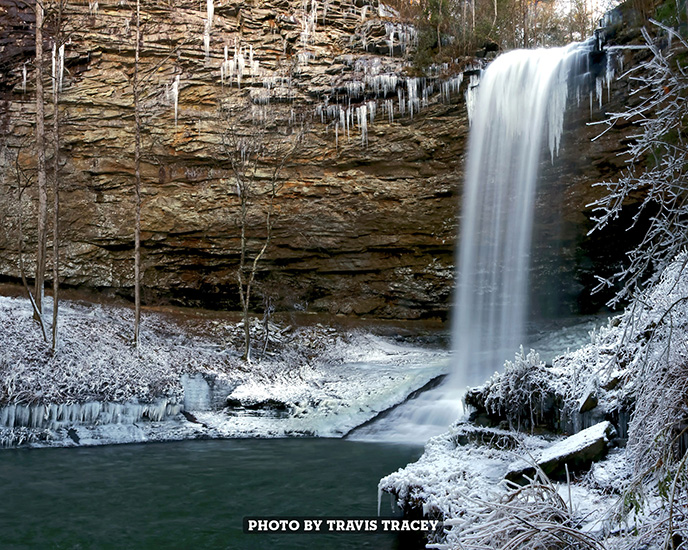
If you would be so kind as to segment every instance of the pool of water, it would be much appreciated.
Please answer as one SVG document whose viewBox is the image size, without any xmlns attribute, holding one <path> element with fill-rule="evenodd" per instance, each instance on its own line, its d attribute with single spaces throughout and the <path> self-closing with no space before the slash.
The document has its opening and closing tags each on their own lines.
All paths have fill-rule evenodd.
<svg viewBox="0 0 688 550">
<path fill-rule="evenodd" d="M 338 439 L 237 439 L 220 441 L 190 441 L 142 445 L 128 445 L 67 449 L 20 449 L 0 451 L 0 547 L 4 549 L 190 549 L 394 549 L 402 545 L 393 534 L 382 533 L 274 533 L 244 534 L 242 524 L 244 516 L 360 517 L 377 515 L 377 485 L 379 478 L 420 457 L 423 448 L 417 446 L 350 441 Z M 391 515 L 389 496 L 383 503 L 383 515 Z"/>
</svg>

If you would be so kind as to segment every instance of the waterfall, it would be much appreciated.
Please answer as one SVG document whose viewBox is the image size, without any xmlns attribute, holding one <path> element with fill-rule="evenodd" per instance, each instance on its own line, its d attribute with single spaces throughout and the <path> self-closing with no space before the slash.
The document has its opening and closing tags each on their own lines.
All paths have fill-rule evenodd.
<svg viewBox="0 0 688 550">
<path fill-rule="evenodd" d="M 563 48 L 513 51 L 498 57 L 485 72 L 479 85 L 470 133 L 458 254 L 456 298 L 452 321 L 452 346 L 455 351 L 455 367 L 448 382 L 457 387 L 480 384 L 503 365 L 505 359 L 511 359 L 520 344 L 524 343 L 524 328 L 528 307 L 528 285 L 535 191 L 544 144 L 548 147 L 550 160 L 554 162 L 561 140 L 571 69 L 589 51 L 585 45 L 576 44 Z"/>
<path fill-rule="evenodd" d="M 466 387 L 481 384 L 514 355 L 525 336 L 525 325 L 528 309 L 528 281 L 536 183 L 541 162 L 554 161 L 561 141 L 565 111 L 569 89 L 592 81 L 587 69 L 592 41 L 560 48 L 512 51 L 497 57 L 484 72 L 469 105 L 472 111 L 459 243 L 457 251 L 457 281 L 452 319 L 453 367 L 445 382 L 437 388 L 403 404 L 378 422 L 361 429 L 352 437 L 367 439 L 393 439 L 422 441 L 445 430 L 449 424 L 462 415 L 462 397 Z M 546 144 L 550 153 L 544 158 Z"/>
</svg>

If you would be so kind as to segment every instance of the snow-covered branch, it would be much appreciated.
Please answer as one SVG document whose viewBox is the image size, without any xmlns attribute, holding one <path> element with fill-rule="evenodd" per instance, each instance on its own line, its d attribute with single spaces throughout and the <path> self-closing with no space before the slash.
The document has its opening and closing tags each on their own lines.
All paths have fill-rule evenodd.
<svg viewBox="0 0 688 550">
<path fill-rule="evenodd" d="M 604 196 L 592 204 L 595 214 L 593 231 L 602 229 L 620 216 L 621 211 L 631 203 L 637 203 L 638 207 L 632 218 L 631 227 L 641 223 L 647 226 L 644 236 L 628 253 L 628 263 L 609 279 L 601 279 L 596 291 L 619 282 L 619 289 L 609 305 L 614 306 L 636 295 L 641 288 L 656 284 L 662 271 L 688 242 L 688 136 L 685 131 L 688 114 L 688 76 L 681 60 L 688 47 L 685 41 L 673 30 L 655 22 L 674 41 L 674 46 L 662 49 L 644 28 L 642 33 L 653 56 L 637 67 L 633 79 L 636 87 L 642 95 L 637 104 L 620 113 L 612 114 L 606 122 L 610 127 L 619 122 L 633 121 L 642 129 L 627 149 L 629 161 L 619 180 L 598 183 L 605 191 Z"/>
</svg>

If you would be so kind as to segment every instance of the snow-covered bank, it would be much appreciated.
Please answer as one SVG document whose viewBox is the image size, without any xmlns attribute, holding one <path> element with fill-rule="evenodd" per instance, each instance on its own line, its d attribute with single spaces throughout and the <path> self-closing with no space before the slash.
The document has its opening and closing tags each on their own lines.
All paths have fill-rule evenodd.
<svg viewBox="0 0 688 550">
<path fill-rule="evenodd" d="M 688 253 L 684 252 L 665 270 L 660 281 L 620 315 L 592 334 L 590 344 L 556 358 L 550 367 L 534 353 L 521 352 L 488 382 L 468 394 L 468 401 L 478 408 L 473 423 L 457 423 L 446 433 L 430 440 L 421 460 L 380 480 L 380 490 L 392 493 L 406 512 L 444 519 L 445 531 L 427 547 L 473 549 L 495 548 L 666 549 L 688 549 L 688 264 Z M 562 443 L 561 431 L 573 432 L 598 422 L 590 431 L 604 433 L 603 444 L 612 446 L 605 459 L 599 455 L 593 465 L 580 472 L 573 471 L 576 459 L 563 459 L 570 469 L 563 481 L 550 481 L 541 471 L 522 488 L 505 479 L 524 463 L 545 463 L 554 456 L 581 446 L 589 438 L 573 436 Z M 612 422 L 621 437 L 615 439 L 607 427 Z"/>
<path fill-rule="evenodd" d="M 136 351 L 130 340 L 133 313 L 126 308 L 65 301 L 61 306 L 61 345 L 56 355 L 51 353 L 33 320 L 27 299 L 0 297 L 0 442 L 5 445 L 68 446 L 190 438 L 299 435 L 340 436 L 400 401 L 448 369 L 448 352 L 405 344 L 364 330 L 336 328 L 322 325 L 296 326 L 256 323 L 252 328 L 257 348 L 265 352 L 249 366 L 240 359 L 241 324 L 217 317 L 188 319 L 155 313 L 144 314 L 140 348 Z"/>
<path fill-rule="evenodd" d="M 552 482 L 544 476 L 536 479 L 536 483 L 524 488 L 504 479 L 519 456 L 536 456 L 552 444 L 549 439 L 497 429 L 482 428 L 462 423 L 454 426 L 446 433 L 430 440 L 420 460 L 382 479 L 379 488 L 395 495 L 407 514 L 421 514 L 444 520 L 444 532 L 429 541 L 429 548 L 451 549 L 506 548 L 506 544 L 517 539 L 530 522 L 543 529 L 551 528 L 557 520 L 565 527 L 575 528 L 588 535 L 599 532 L 615 497 L 600 487 L 594 474 L 589 475 L 585 484 L 570 485 Z M 617 451 L 610 455 L 610 460 L 617 460 Z M 584 545 L 574 545 L 569 548 L 589 548 Z M 510 511 L 514 520 L 512 525 L 509 516 Z"/>
</svg>

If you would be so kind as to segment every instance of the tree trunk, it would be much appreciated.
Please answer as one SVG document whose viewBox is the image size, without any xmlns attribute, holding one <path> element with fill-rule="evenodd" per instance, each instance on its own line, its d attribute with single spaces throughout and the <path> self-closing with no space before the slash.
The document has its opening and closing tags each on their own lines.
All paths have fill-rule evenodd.
<svg viewBox="0 0 688 550">
<path fill-rule="evenodd" d="M 462 37 L 465 51 L 467 51 L 466 28 L 467 30 L 467 0 L 465 0 L 462 5 Z"/>
<path fill-rule="evenodd" d="M 43 6 L 40 0 L 36 1 L 36 33 L 35 38 L 36 58 L 36 131 L 37 167 L 38 199 L 37 240 L 35 285 L 35 300 L 38 313 L 42 315 L 43 307 L 44 284 L 47 248 L 47 193 L 45 153 L 45 138 L 43 74 L 43 29 L 44 15 Z"/>
<path fill-rule="evenodd" d="M 141 34 L 140 25 L 140 0 L 136 1 L 136 38 L 133 89 L 135 124 L 135 224 L 134 275 L 135 310 L 134 331 L 134 341 L 137 348 L 140 342 L 139 336 L 141 303 L 140 288 L 140 264 L 141 204 L 141 177 L 140 168 L 141 146 L 141 121 L 139 105 L 139 67 Z"/>
<path fill-rule="evenodd" d="M 242 308 L 244 327 L 244 352 L 242 356 L 243 360 L 250 362 L 250 345 L 251 343 L 250 332 L 249 306 L 251 287 L 250 273 L 248 282 L 245 278 L 247 247 L 246 231 L 248 204 L 248 189 L 246 184 L 244 178 L 235 173 L 237 179 L 240 196 L 241 205 L 240 212 L 240 262 L 238 270 L 238 276 L 240 300 Z"/>
<path fill-rule="evenodd" d="M 475 0 L 471 0 L 472 16 L 472 28 L 473 34 L 475 34 L 476 16 Z"/>
<path fill-rule="evenodd" d="M 527 49 L 529 40 L 528 23 L 528 5 L 526 0 L 521 0 L 522 19 L 523 35 L 523 42 L 522 47 Z"/>
<path fill-rule="evenodd" d="M 250 345 L 251 341 L 250 334 L 249 303 L 248 300 L 250 291 L 248 288 L 243 305 L 244 334 L 244 351 L 242 359 L 250 363 Z"/>
<path fill-rule="evenodd" d="M 61 63 L 58 63 L 53 78 L 53 122 L 54 146 L 53 187 L 54 191 L 53 212 L 53 307 L 52 330 L 52 349 L 54 353 L 57 349 L 58 344 L 59 266 L 59 159 L 60 145 L 58 104 L 61 79 L 60 69 Z M 61 33 L 63 2 L 59 0 L 55 38 L 55 47 L 58 52 L 62 37 Z"/>
<path fill-rule="evenodd" d="M 23 244 L 24 240 L 23 225 L 23 209 L 22 204 L 23 198 L 23 194 L 27 187 L 22 187 L 22 172 L 19 166 L 19 154 L 18 152 L 15 161 L 17 180 L 18 206 L 19 211 L 18 216 L 18 245 L 17 249 L 19 260 L 19 266 L 22 283 L 26 291 L 34 313 L 34 317 L 38 322 L 41 329 L 44 341 L 47 343 L 48 340 L 45 326 L 42 315 L 38 311 L 33 294 L 30 289 L 26 276 L 26 272 L 24 264 L 24 255 Z"/>
</svg>

